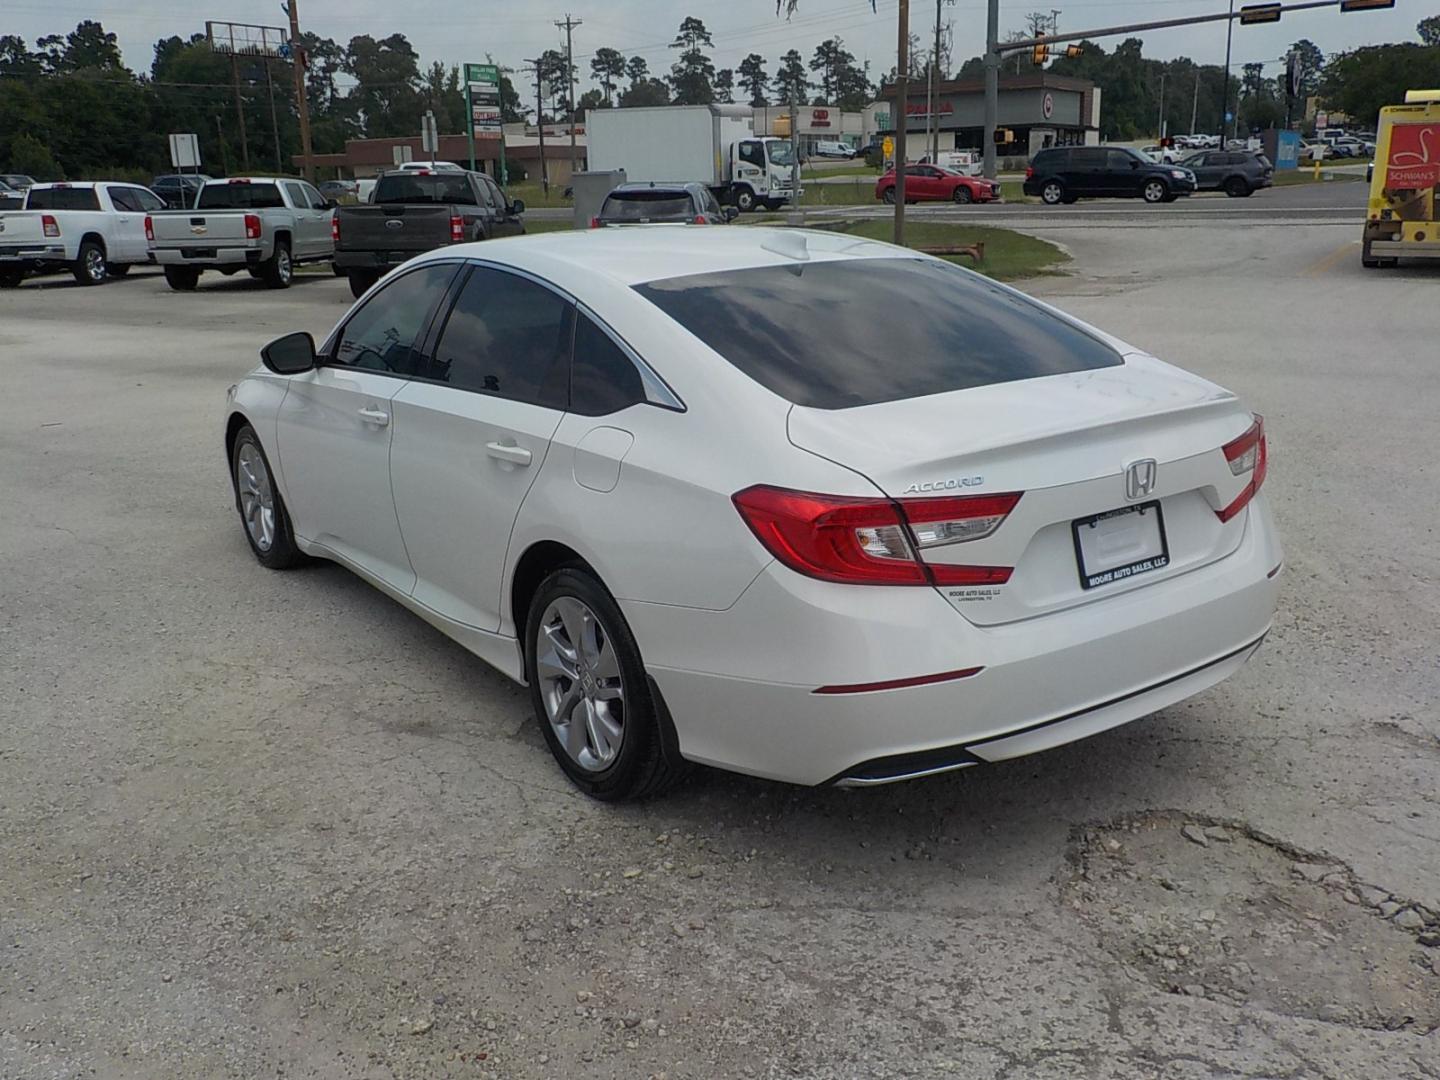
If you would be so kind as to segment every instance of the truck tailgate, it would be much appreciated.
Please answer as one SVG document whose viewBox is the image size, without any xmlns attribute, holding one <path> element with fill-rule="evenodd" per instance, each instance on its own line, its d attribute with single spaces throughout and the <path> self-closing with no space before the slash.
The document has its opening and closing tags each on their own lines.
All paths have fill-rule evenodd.
<svg viewBox="0 0 1440 1080">
<path fill-rule="evenodd" d="M 339 240 L 336 246 L 337 251 L 378 251 L 419 253 L 451 244 L 451 218 L 454 211 L 450 205 L 385 204 L 346 206 L 340 208 L 337 215 Z"/>
<path fill-rule="evenodd" d="M 248 212 L 241 210 L 214 210 L 210 211 L 163 211 L 150 214 L 156 247 L 188 247 L 243 246 L 248 244 L 245 221 Z"/>
<path fill-rule="evenodd" d="M 20 247 L 30 248 L 42 243 L 45 239 L 43 232 L 42 211 L 0 211 L 0 254 L 6 253 L 8 249 Z"/>
</svg>

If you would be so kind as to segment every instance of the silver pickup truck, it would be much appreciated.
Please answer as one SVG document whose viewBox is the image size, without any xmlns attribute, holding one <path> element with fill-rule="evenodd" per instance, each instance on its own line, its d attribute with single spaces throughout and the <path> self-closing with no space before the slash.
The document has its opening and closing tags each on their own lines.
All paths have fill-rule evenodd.
<svg viewBox="0 0 1440 1080">
<path fill-rule="evenodd" d="M 334 251 L 332 224 L 334 205 L 307 182 L 288 178 L 248 177 L 211 180 L 200 189 L 193 209 L 154 212 L 147 221 L 150 250 L 173 290 L 193 291 L 202 272 L 210 268 L 228 276 L 243 270 L 273 288 L 288 288 L 296 265 L 308 262 L 330 262 Z"/>
</svg>

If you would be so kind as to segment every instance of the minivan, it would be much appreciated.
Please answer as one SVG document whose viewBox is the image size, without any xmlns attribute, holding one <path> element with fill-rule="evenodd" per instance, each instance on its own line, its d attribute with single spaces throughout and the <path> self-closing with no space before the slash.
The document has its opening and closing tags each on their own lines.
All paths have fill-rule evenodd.
<svg viewBox="0 0 1440 1080">
<path fill-rule="evenodd" d="M 1154 162 L 1132 148 L 1111 146 L 1050 147 L 1038 152 L 1027 169 L 1023 189 L 1026 195 L 1038 195 L 1047 205 L 1068 204 L 1082 197 L 1135 197 L 1153 204 L 1172 201 L 1195 190 L 1196 179 L 1193 173 L 1182 167 Z"/>
</svg>

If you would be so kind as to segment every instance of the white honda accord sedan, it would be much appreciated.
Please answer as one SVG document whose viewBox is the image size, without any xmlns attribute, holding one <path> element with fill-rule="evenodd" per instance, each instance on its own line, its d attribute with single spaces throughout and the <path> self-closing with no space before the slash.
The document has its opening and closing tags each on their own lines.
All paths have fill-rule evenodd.
<svg viewBox="0 0 1440 1080">
<path fill-rule="evenodd" d="M 318 348 L 307 333 L 279 338 L 228 398 L 224 439 L 242 525 L 257 559 L 276 570 L 315 556 L 340 562 L 529 690 L 539 725 L 560 766 L 583 791 L 605 800 L 654 794 L 695 762 L 800 784 L 876 784 L 1011 758 L 1095 734 L 1192 696 L 1232 674 L 1256 651 L 1271 624 L 1283 554 L 1261 489 L 1267 465 L 1264 425 L 1229 392 L 976 273 L 906 250 L 836 234 L 767 229 L 655 227 L 541 235 L 446 248 L 406 263 L 359 300 Z"/>
</svg>

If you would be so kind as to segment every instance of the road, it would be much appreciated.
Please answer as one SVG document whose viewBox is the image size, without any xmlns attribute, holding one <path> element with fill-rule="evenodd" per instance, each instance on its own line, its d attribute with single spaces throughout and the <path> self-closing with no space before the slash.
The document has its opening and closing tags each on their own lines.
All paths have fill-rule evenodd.
<svg viewBox="0 0 1440 1080">
<path fill-rule="evenodd" d="M 212 1077 L 796 1078 L 964 1077 L 968 1080 L 1266 1077 L 1435 1079 L 1440 1073 L 1440 949 L 1419 944 L 1425 920 L 1440 913 L 1440 697 L 1434 634 L 1439 604 L 1435 269 L 1362 272 L 1354 223 L 1262 228 L 1234 219 L 1194 229 L 1195 210 L 1137 208 L 1148 229 L 1035 223 L 1074 254 L 1073 274 L 1030 284 L 1043 298 L 1233 388 L 1268 419 L 1271 497 L 1288 552 L 1280 610 L 1265 649 L 1237 677 L 1180 707 L 1046 755 L 879 790 L 805 790 L 711 772 L 657 803 L 615 808 L 587 802 L 560 779 L 519 691 L 360 580 L 331 565 L 278 575 L 258 567 L 241 537 L 219 445 L 222 396 L 268 338 L 295 328 L 324 333 L 350 302 L 344 282 L 309 274 L 280 294 L 240 277 L 174 295 L 152 271 L 94 290 L 62 282 L 0 294 L 0 711 L 0 1075 L 7 1079 Z"/>
</svg>

